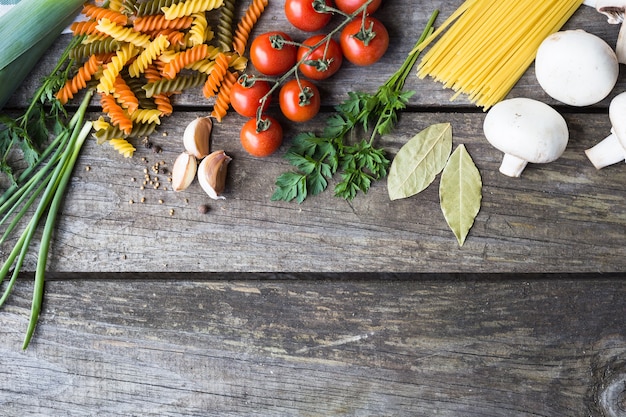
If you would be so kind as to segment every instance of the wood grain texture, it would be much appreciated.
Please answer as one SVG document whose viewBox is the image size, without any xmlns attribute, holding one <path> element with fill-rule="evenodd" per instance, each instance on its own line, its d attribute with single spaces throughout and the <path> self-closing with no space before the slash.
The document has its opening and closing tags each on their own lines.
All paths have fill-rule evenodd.
<svg viewBox="0 0 626 417">
<path fill-rule="evenodd" d="M 608 382 L 626 376 L 624 315 L 626 281 L 618 277 L 577 277 L 400 275 L 390 276 L 275 276 L 270 280 L 244 275 L 230 275 L 206 280 L 65 280 L 48 282 L 43 317 L 35 339 L 26 352 L 19 352 L 29 301 L 30 283 L 20 282 L 8 308 L 0 316 L 0 415 L 67 416 L 101 415 L 116 416 L 456 416 L 603 416 L 600 406 Z"/>
<path fill-rule="evenodd" d="M 449 103 L 450 92 L 432 81 L 409 77 L 406 88 L 416 91 L 395 132 L 379 142 L 392 155 L 412 136 L 432 123 L 452 122 L 455 147 L 464 143 L 479 169 L 484 183 L 482 208 L 463 248 L 459 248 L 440 211 L 436 180 L 425 192 L 405 200 L 390 202 L 384 182 L 349 204 L 328 192 L 299 204 L 270 201 L 276 176 L 290 167 L 282 157 L 292 136 L 301 130 L 320 130 L 329 111 L 353 88 L 372 91 L 399 66 L 435 7 L 447 17 L 462 1 L 386 1 L 377 15 L 390 26 L 391 46 L 383 61 L 367 69 L 346 65 L 337 76 L 320 84 L 326 104 L 322 114 L 306 126 L 285 125 L 287 140 L 279 152 L 268 159 L 250 158 L 240 147 L 237 135 L 244 118 L 231 114 L 214 128 L 213 149 L 225 149 L 232 157 L 224 201 L 210 201 L 196 182 L 184 194 L 166 190 L 168 173 L 150 171 L 158 161 L 168 170 L 182 148 L 182 131 L 195 117 L 209 114 L 213 103 L 194 90 L 175 97 L 176 110 L 149 140 L 163 150 L 159 154 L 137 142 L 136 157 L 124 160 L 109 146 L 88 142 L 80 156 L 54 236 L 43 309 L 38 328 L 27 352 L 20 350 L 30 310 L 35 251 L 26 259 L 23 275 L 0 312 L 0 417 L 167 416 L 307 417 L 312 416 L 624 417 L 626 392 L 626 255 L 626 172 L 621 164 L 597 172 L 582 153 L 609 133 L 608 100 L 581 110 L 556 104 L 539 89 L 531 67 L 511 93 L 512 97 L 533 97 L 554 105 L 566 117 L 572 135 L 564 157 L 549 165 L 530 165 L 518 180 L 497 173 L 502 154 L 487 144 L 482 133 L 483 112 L 461 99 Z M 6 110 L 14 112 L 25 106 L 39 79 L 51 69 L 69 37 L 62 37 L 17 92 Z M 587 29 L 614 45 L 619 30 L 590 8 L 581 8 L 565 27 Z M 254 32 L 287 27 L 280 2 L 272 2 Z M 161 187 L 140 189 L 146 168 Z M 621 74 L 613 95 L 626 90 L 626 78 Z M 0 246 L 0 258 L 5 259 L 11 243 Z M 210 212 L 200 215 L 197 207 L 209 203 Z M 100 116 L 95 105 L 89 117 Z"/>
</svg>

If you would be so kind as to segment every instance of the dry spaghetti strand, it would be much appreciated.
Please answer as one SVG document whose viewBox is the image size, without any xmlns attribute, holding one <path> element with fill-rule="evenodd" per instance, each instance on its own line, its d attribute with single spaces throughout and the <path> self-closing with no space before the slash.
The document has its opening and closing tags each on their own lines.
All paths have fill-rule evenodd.
<svg viewBox="0 0 626 417">
<path fill-rule="evenodd" d="M 488 0 L 466 0 L 436 31 L 419 46 L 418 51 L 431 47 L 423 56 L 418 66 L 417 75 L 422 79 L 429 76 L 456 92 L 450 99 L 455 100 L 460 94 L 466 94 L 470 101 L 486 110 L 504 98 L 517 82 L 535 58 L 538 47 L 547 36 L 559 30 L 581 4 L 584 0 L 544 0 L 540 2 L 532 0 L 524 0 L 495 2 Z"/>
</svg>

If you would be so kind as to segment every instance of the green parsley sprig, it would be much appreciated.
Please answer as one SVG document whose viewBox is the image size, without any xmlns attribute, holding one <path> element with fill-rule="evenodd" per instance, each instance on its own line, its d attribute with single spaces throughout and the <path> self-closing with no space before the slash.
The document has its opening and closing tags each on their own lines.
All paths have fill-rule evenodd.
<svg viewBox="0 0 626 417">
<path fill-rule="evenodd" d="M 375 146 L 374 142 L 377 136 L 382 136 L 391 132 L 398 120 L 399 112 L 405 109 L 414 91 L 403 91 L 406 80 L 420 53 L 413 50 L 407 57 L 401 67 L 373 94 L 362 92 L 349 92 L 347 99 L 336 107 L 336 113 L 329 117 L 321 135 L 310 132 L 297 134 L 284 158 L 297 170 L 283 173 L 276 179 L 276 189 L 271 198 L 274 202 L 279 200 L 303 202 L 309 195 L 317 195 L 326 189 L 332 177 L 338 172 L 341 178 L 335 186 L 335 196 L 349 200 L 354 199 L 359 191 L 367 193 L 372 183 L 386 176 L 391 162 L 386 158 L 384 149 Z M 424 41 L 428 35 L 432 33 L 434 22 L 438 14 L 436 9 L 432 14 L 416 45 Z M 362 132 L 370 132 L 368 139 L 354 140 Z"/>
</svg>

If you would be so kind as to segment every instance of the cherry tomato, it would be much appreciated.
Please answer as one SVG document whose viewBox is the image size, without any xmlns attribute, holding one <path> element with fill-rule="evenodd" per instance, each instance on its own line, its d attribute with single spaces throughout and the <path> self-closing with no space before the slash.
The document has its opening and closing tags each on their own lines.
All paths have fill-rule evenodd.
<svg viewBox="0 0 626 417">
<path fill-rule="evenodd" d="M 328 24 L 332 17 L 332 13 L 325 13 L 316 11 L 313 7 L 314 0 L 285 0 L 284 11 L 289 22 L 295 27 L 303 31 L 312 32 L 318 31 Z M 331 0 L 326 0 L 325 2 L 327 6 L 332 6 Z"/>
<path fill-rule="evenodd" d="M 324 43 L 311 52 L 304 63 L 299 66 L 299 69 L 302 74 L 311 79 L 320 80 L 328 78 L 336 73 L 340 69 L 343 59 L 343 54 L 339 45 L 334 39 L 329 38 L 328 43 Z M 297 60 L 299 63 L 310 50 L 307 46 L 313 47 L 325 38 L 325 35 L 314 35 L 303 42 L 303 46 L 298 48 Z M 315 61 L 310 63 L 307 61 Z"/>
<path fill-rule="evenodd" d="M 286 33 L 278 31 L 271 31 L 260 35 L 254 39 L 250 47 L 250 59 L 255 68 L 260 72 L 266 75 L 273 76 L 282 75 L 290 69 L 296 64 L 297 50 L 296 46 L 290 44 L 286 44 L 282 41 L 293 41 Z"/>
<path fill-rule="evenodd" d="M 232 87 L 230 95 L 231 104 L 234 110 L 240 115 L 248 117 L 255 117 L 260 106 L 260 101 L 271 89 L 269 82 L 262 80 L 255 80 L 254 77 L 242 76 L 237 81 Z M 263 110 L 267 109 L 271 101 L 271 96 L 268 96 L 263 107 Z"/>
<path fill-rule="evenodd" d="M 300 85 L 296 79 L 292 79 L 284 84 L 281 89 L 279 95 L 279 105 L 282 112 L 285 117 L 292 121 L 299 122 L 307 121 L 314 117 L 319 111 L 321 103 L 320 95 L 316 86 L 311 82 L 307 80 L 300 80 Z"/>
<path fill-rule="evenodd" d="M 354 13 L 357 9 L 365 4 L 367 0 L 335 0 L 336 7 L 345 13 L 350 14 Z M 373 0 L 366 8 L 368 14 L 375 12 L 380 6 L 383 0 Z"/>
<path fill-rule="evenodd" d="M 257 157 L 265 157 L 270 155 L 276 151 L 282 143 L 283 137 L 283 132 L 282 127 L 277 120 L 270 116 L 264 116 L 258 124 L 257 118 L 252 118 L 245 123 L 240 132 L 240 140 L 243 147 L 250 155 Z"/>
<path fill-rule="evenodd" d="M 379 60 L 385 53 L 389 45 L 389 35 L 384 25 L 377 19 L 373 17 L 366 16 L 363 28 L 362 25 L 363 19 L 356 18 L 345 26 L 340 35 L 340 43 L 344 57 L 354 64 L 361 66 L 366 66 L 371 65 Z"/>
</svg>

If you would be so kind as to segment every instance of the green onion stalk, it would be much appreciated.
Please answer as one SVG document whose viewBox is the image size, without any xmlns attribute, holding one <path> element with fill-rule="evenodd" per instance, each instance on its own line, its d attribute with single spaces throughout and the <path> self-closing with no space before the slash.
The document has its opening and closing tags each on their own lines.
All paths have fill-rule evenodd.
<svg viewBox="0 0 626 417">
<path fill-rule="evenodd" d="M 33 336 L 41 310 L 43 298 L 46 267 L 56 221 L 75 165 L 82 147 L 92 128 L 92 123 L 84 118 L 94 92 L 89 88 L 75 113 L 69 120 L 65 108 L 54 96 L 70 77 L 75 62 L 70 58 L 70 50 L 80 41 L 80 37 L 74 37 L 59 58 L 54 69 L 41 83 L 23 114 L 16 118 L 0 114 L 0 171 L 7 175 L 11 182 L 0 198 L 0 244 L 6 244 L 21 227 L 22 229 L 6 259 L 0 268 L 0 308 L 7 301 L 17 280 L 26 257 L 40 228 L 41 230 L 29 322 L 22 348 L 27 348 Z M 81 8 L 84 0 L 22 0 L 10 12 L 10 20 L 3 16 L 0 20 L 0 45 L 7 46 L 0 51 L 0 81 L 12 80 L 12 87 L 22 79 Z M 21 150 L 27 167 L 17 174 L 8 161 L 11 149 Z M 18 43 L 13 43 L 10 48 L 5 44 L 21 26 L 29 28 Z M 0 88 L 0 109 L 6 103 L 12 91 L 5 81 Z M 39 15 L 48 15 L 47 20 L 32 18 Z"/>
</svg>

